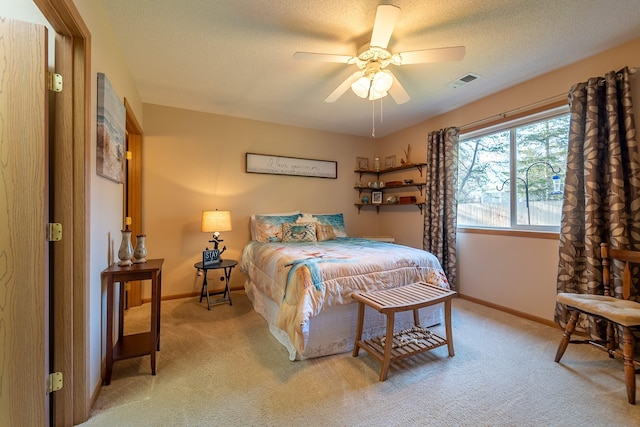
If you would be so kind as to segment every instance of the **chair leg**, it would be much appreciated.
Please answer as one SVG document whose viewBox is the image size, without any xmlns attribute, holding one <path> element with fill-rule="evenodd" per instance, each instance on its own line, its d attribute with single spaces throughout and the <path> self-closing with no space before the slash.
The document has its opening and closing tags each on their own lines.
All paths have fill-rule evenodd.
<svg viewBox="0 0 640 427">
<path fill-rule="evenodd" d="M 626 327 L 623 327 L 623 338 L 622 336 L 625 378 L 628 400 L 629 403 L 635 405 L 636 401 L 636 383 L 634 363 L 634 342 L 633 335 L 630 328 Z"/>
<path fill-rule="evenodd" d="M 617 343 L 618 343 L 616 336 L 617 336 L 616 325 L 612 322 L 607 322 L 606 334 L 607 340 L 607 349 L 609 353 L 609 358 L 615 358 L 614 353 L 617 347 L 618 347 Z"/>
<path fill-rule="evenodd" d="M 572 334 L 575 328 L 579 315 L 578 311 L 572 311 L 570 318 L 563 333 L 563 336 L 557 350 L 555 358 L 555 362 L 559 362 L 563 355 L 568 345 Z"/>
</svg>

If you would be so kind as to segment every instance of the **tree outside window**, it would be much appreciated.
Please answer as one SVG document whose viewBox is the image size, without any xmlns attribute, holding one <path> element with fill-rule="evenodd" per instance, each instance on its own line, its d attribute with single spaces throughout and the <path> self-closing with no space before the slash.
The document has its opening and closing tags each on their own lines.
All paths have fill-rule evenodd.
<svg viewBox="0 0 640 427">
<path fill-rule="evenodd" d="M 569 114 L 556 115 L 551 117 L 523 119 L 499 129 L 487 129 L 485 133 L 477 132 L 467 138 L 461 138 L 459 149 L 458 203 L 458 225 L 469 227 L 488 227 L 532 229 L 557 229 L 560 224 L 562 201 L 562 186 L 567 155 Z"/>
</svg>

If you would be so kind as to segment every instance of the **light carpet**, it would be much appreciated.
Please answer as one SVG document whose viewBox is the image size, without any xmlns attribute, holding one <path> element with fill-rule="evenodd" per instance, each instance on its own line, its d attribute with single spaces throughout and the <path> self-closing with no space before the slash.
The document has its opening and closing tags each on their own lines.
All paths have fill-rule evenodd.
<svg viewBox="0 0 640 427">
<path fill-rule="evenodd" d="M 553 361 L 562 331 L 460 299 L 454 299 L 452 317 L 455 357 L 449 358 L 445 346 L 392 365 L 386 382 L 378 382 L 380 365 L 364 351 L 355 359 L 349 353 L 296 362 L 289 361 L 287 352 L 269 333 L 265 320 L 253 310 L 244 292 L 235 291 L 232 305 L 213 306 L 210 312 L 196 297 L 162 302 L 161 350 L 158 355 L 156 376 L 150 376 L 149 356 L 114 363 L 111 385 L 103 387 L 85 426 L 423 426 L 623 426 L 640 425 L 640 407 L 627 404 L 622 363 L 589 346 L 570 346 L 559 365 Z M 125 334 L 148 329 L 149 304 L 128 310 L 125 319 Z M 433 331 L 443 334 L 438 325 Z"/>
</svg>

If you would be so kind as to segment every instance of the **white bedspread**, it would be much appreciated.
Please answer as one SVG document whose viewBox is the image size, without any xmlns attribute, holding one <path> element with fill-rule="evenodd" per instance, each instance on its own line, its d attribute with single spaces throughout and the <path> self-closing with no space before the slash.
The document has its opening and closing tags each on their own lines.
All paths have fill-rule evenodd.
<svg viewBox="0 0 640 427">
<path fill-rule="evenodd" d="M 335 240 L 307 243 L 260 243 L 252 240 L 245 246 L 239 268 L 260 290 L 279 305 L 277 326 L 287 333 L 298 352 L 303 353 L 305 344 L 304 327 L 312 316 L 316 316 L 322 309 L 355 302 L 350 296 L 354 291 L 369 291 L 396 287 L 419 281 L 424 281 L 449 289 L 446 277 L 436 257 L 425 251 L 400 245 L 357 238 L 339 238 Z"/>
</svg>

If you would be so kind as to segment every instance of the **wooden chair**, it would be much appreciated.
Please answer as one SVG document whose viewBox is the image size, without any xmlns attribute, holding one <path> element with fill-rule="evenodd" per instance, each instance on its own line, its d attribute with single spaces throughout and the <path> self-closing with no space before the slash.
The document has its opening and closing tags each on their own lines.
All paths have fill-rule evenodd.
<svg viewBox="0 0 640 427">
<path fill-rule="evenodd" d="M 591 344 L 608 353 L 611 358 L 620 358 L 624 360 L 624 368 L 628 402 L 635 405 L 636 399 L 636 372 L 635 365 L 639 365 L 634 359 L 634 337 L 632 331 L 634 327 L 640 326 L 640 303 L 628 300 L 631 293 L 632 280 L 630 264 L 640 264 L 640 251 L 614 249 L 603 243 L 601 247 L 603 274 L 604 295 L 565 293 L 560 293 L 556 296 L 558 302 L 565 305 L 571 314 L 555 356 L 555 362 L 559 362 L 563 355 L 569 343 L 584 343 Z M 578 340 L 570 340 L 580 312 L 603 320 L 607 323 L 606 341 L 597 341 L 588 339 Z M 610 266 L 613 259 L 624 261 L 622 299 L 611 296 L 611 279 Z M 622 329 L 622 353 L 618 348 L 619 339 L 618 332 Z"/>
</svg>

